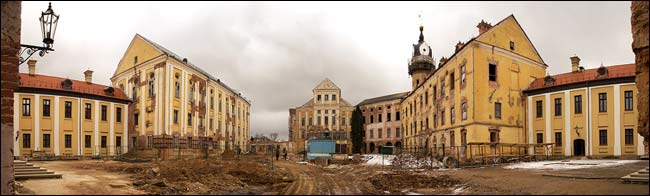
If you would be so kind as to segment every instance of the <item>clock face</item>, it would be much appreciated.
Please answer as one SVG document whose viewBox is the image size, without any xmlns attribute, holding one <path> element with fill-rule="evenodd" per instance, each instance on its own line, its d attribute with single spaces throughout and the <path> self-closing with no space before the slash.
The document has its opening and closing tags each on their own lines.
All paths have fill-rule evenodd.
<svg viewBox="0 0 650 196">
<path fill-rule="evenodd" d="M 419 47 L 420 53 L 422 55 L 429 55 L 430 51 L 429 51 L 430 49 L 426 43 L 422 43 L 424 44 L 420 45 L 420 49 Z"/>
</svg>

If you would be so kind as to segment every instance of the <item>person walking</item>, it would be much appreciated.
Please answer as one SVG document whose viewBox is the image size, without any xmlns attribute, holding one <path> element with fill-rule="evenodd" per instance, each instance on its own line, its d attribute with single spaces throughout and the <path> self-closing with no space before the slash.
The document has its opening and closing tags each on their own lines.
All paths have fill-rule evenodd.
<svg viewBox="0 0 650 196">
<path fill-rule="evenodd" d="M 283 148 L 283 154 L 284 160 L 287 160 L 287 152 L 286 148 Z"/>
</svg>

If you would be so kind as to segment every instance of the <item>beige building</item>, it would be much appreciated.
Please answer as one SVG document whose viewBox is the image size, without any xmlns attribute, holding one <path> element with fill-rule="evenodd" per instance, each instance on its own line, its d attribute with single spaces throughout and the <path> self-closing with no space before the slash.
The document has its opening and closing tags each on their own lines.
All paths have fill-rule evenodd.
<svg viewBox="0 0 650 196">
<path fill-rule="evenodd" d="M 528 143 L 525 131 L 525 96 L 521 93 L 533 80 L 545 77 L 546 65 L 514 16 L 511 15 L 494 25 L 482 21 L 477 25 L 479 35 L 465 42 L 460 42 L 456 45 L 454 54 L 447 58 L 442 56 L 436 68 L 431 49 L 426 43 L 422 34 L 424 28 L 420 27 L 421 34 L 418 43 L 414 45 L 413 56 L 409 64 L 409 73 L 412 77 L 413 89 L 401 102 L 401 110 L 404 144 L 408 148 L 453 147 L 446 149 L 452 152 L 469 153 L 465 145 L 474 142 L 515 143 Z"/>
<path fill-rule="evenodd" d="M 20 81 L 18 89 L 14 93 L 14 120 L 16 137 L 14 141 L 14 156 L 72 156 L 76 157 L 85 156 L 110 156 L 122 154 L 127 152 L 127 125 L 130 120 L 126 117 L 130 101 L 121 90 L 106 86 L 93 83 L 91 70 L 84 72 L 86 81 L 80 81 L 57 77 L 36 74 L 36 60 L 28 60 L 29 74 L 19 73 Z"/>
<path fill-rule="evenodd" d="M 408 92 L 400 93 L 367 99 L 362 101 L 358 105 L 362 113 L 363 124 L 364 132 L 365 132 L 364 143 L 365 153 L 378 153 L 380 148 L 383 146 L 394 146 L 399 149 L 402 145 L 402 132 L 400 118 L 400 113 L 401 109 L 400 104 L 401 99 L 406 96 Z"/>
<path fill-rule="evenodd" d="M 198 139 L 203 142 L 209 141 L 222 149 L 235 149 L 239 147 L 245 151 L 249 143 L 250 131 L 250 101 L 243 97 L 240 91 L 235 90 L 182 57 L 156 43 L 136 34 L 119 62 L 111 79 L 112 86 L 124 90 L 129 98 L 133 101 L 129 111 L 129 136 L 129 144 L 141 148 L 151 147 L 155 137 L 168 136 L 173 137 L 175 142 L 179 138 L 187 139 L 192 142 Z"/>
<path fill-rule="evenodd" d="M 350 120 L 354 107 L 342 98 L 340 88 L 327 78 L 316 86 L 312 91 L 312 98 L 301 106 L 289 109 L 289 142 L 295 142 L 295 152 L 301 152 L 305 150 L 305 142 L 310 139 L 331 139 L 336 140 L 336 151 L 339 153 L 350 153 L 352 144 L 349 136 L 351 128 Z"/>
<path fill-rule="evenodd" d="M 527 100 L 527 133 L 529 143 L 554 143 L 553 155 L 576 156 L 624 156 L 633 157 L 644 154 L 643 138 L 637 131 L 638 106 L 636 97 L 638 93 L 635 82 L 635 64 L 630 64 L 610 66 L 584 70 L 579 65 L 580 58 L 574 55 L 571 59 L 572 65 L 572 72 L 549 76 L 535 80 L 525 92 Z"/>
</svg>

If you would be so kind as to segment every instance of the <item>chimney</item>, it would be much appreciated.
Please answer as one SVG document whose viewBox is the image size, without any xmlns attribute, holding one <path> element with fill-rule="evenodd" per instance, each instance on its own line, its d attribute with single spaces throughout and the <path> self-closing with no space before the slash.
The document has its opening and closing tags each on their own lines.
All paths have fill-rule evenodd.
<svg viewBox="0 0 650 196">
<path fill-rule="evenodd" d="M 580 59 L 579 57 L 574 54 L 574 55 L 570 57 L 572 66 L 572 72 L 576 72 L 580 71 L 579 65 Z"/>
<path fill-rule="evenodd" d="M 35 74 L 35 68 L 37 61 L 38 60 L 28 60 L 27 62 L 29 70 L 29 74 L 30 76 L 34 76 Z"/>
<path fill-rule="evenodd" d="M 479 35 L 484 33 L 489 30 L 489 29 L 493 27 L 492 26 L 490 23 L 486 23 L 483 19 L 477 26 L 477 27 L 479 30 Z"/>
<path fill-rule="evenodd" d="M 85 81 L 88 83 L 92 83 L 92 77 L 93 71 L 89 70 L 86 70 L 84 73 L 85 77 Z"/>
<path fill-rule="evenodd" d="M 463 44 L 460 40 L 456 45 L 455 48 L 455 52 L 457 52 L 464 46 L 464 42 Z"/>
<path fill-rule="evenodd" d="M 183 58 L 182 62 L 183 61 L 186 65 L 188 62 L 187 58 Z"/>
</svg>

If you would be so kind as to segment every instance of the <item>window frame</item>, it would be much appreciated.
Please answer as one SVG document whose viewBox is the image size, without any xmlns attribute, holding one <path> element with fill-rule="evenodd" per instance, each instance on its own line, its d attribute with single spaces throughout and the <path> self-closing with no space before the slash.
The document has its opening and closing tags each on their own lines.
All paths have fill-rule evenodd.
<svg viewBox="0 0 650 196">
<path fill-rule="evenodd" d="M 608 130 L 604 129 L 600 129 L 602 130 L 599 130 L 599 146 L 607 146 L 608 144 L 608 139 L 607 141 L 608 134 Z"/>
<path fill-rule="evenodd" d="M 489 64 L 488 77 L 488 81 L 493 82 L 497 82 L 498 78 L 497 77 L 497 65 L 492 63 L 487 63 Z"/>
<path fill-rule="evenodd" d="M 625 140 L 624 141 L 626 146 L 629 146 L 634 145 L 634 129 L 632 128 L 628 128 L 624 129 L 624 136 Z"/>
<path fill-rule="evenodd" d="M 31 98 L 22 98 L 22 116 L 31 116 Z"/>
<path fill-rule="evenodd" d="M 632 111 L 634 110 L 633 97 L 633 91 L 624 91 L 624 107 L 625 111 Z"/>
<path fill-rule="evenodd" d="M 598 93 L 599 112 L 607 112 L 607 93 Z"/>
<path fill-rule="evenodd" d="M 582 95 L 575 95 L 574 98 L 574 114 L 582 114 Z"/>
<path fill-rule="evenodd" d="M 495 102 L 494 107 L 495 120 L 496 119 L 502 119 L 502 113 L 501 108 L 502 110 L 501 105 L 503 105 L 499 102 Z"/>
<path fill-rule="evenodd" d="M 65 101 L 64 104 L 64 118 L 72 118 L 72 102 L 70 101 Z"/>
<path fill-rule="evenodd" d="M 557 147 L 561 147 L 563 145 L 562 140 L 562 132 L 555 132 L 554 136 L 555 138 L 555 146 Z M 558 137 L 559 135 L 559 139 Z"/>
<path fill-rule="evenodd" d="M 50 99 L 43 99 L 43 108 L 42 113 L 43 117 L 50 117 L 51 115 L 50 108 L 51 110 L 51 103 Z"/>
<path fill-rule="evenodd" d="M 562 116 L 562 102 L 561 98 L 555 98 L 554 101 L 554 115 L 557 116 Z"/>
</svg>

